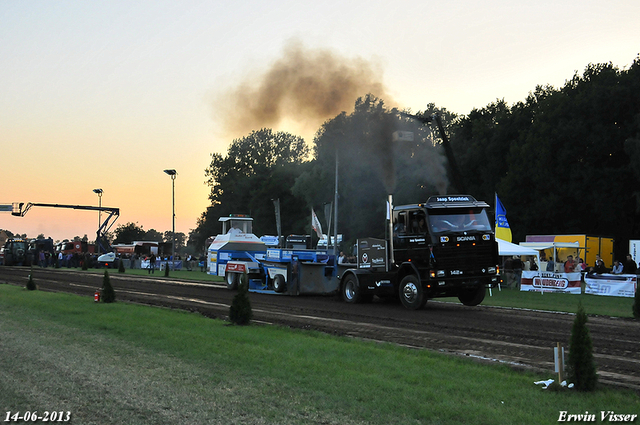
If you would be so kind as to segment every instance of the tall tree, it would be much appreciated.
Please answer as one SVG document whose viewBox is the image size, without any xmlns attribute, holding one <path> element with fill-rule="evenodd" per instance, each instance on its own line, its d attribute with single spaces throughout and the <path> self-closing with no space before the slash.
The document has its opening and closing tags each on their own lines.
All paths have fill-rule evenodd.
<svg viewBox="0 0 640 425">
<path fill-rule="evenodd" d="M 175 232 L 175 253 L 181 252 L 184 246 L 185 246 L 186 236 L 183 232 Z M 162 235 L 160 241 L 168 242 L 169 243 L 173 243 L 173 231 L 165 231 L 163 237 Z"/>
<path fill-rule="evenodd" d="M 638 194 L 631 188 L 638 187 L 639 177 L 633 164 L 640 165 L 640 147 L 636 141 L 640 130 L 640 84 L 639 63 L 637 58 L 628 70 L 621 70 L 611 64 L 590 64 L 581 75 L 577 74 L 560 89 L 540 85 L 522 102 L 517 103 L 510 108 L 501 100 L 458 120 L 455 127 L 454 149 L 472 194 L 491 199 L 497 190 L 505 205 L 515 241 L 523 241 L 526 234 L 562 234 L 583 233 L 613 237 L 620 241 L 627 241 L 632 234 L 638 236 Z"/>
<path fill-rule="evenodd" d="M 146 233 L 141 226 L 139 226 L 135 223 L 130 222 L 124 225 L 120 225 L 114 230 L 115 237 L 113 244 L 129 244 L 137 240 L 143 240 Z"/>
<path fill-rule="evenodd" d="M 226 156 L 218 153 L 212 154 L 212 160 L 205 172 L 207 184 L 211 187 L 210 199 L 212 204 L 200 217 L 197 228 L 190 236 L 194 245 L 203 246 L 207 237 L 218 234 L 221 229 L 217 218 L 234 213 L 243 213 L 251 215 L 254 219 L 254 228 L 261 234 L 275 234 L 275 219 L 272 199 L 278 199 L 292 209 L 287 210 L 293 219 L 283 221 L 283 225 L 288 226 L 297 221 L 302 207 L 293 202 L 290 189 L 302 163 L 308 156 L 309 150 L 302 138 L 285 132 L 274 132 L 270 129 L 262 129 L 242 138 L 234 140 L 230 145 Z"/>
<path fill-rule="evenodd" d="M 147 231 L 146 232 L 144 236 L 144 240 L 149 241 L 163 242 L 163 234 L 155 229 L 151 229 Z"/>
</svg>

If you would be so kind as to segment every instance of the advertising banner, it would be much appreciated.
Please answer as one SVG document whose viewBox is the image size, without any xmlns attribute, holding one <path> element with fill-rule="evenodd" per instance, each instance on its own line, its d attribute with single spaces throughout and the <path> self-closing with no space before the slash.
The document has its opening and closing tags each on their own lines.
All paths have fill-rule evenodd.
<svg viewBox="0 0 640 425">
<path fill-rule="evenodd" d="M 157 260 L 155 266 L 156 270 L 160 270 L 163 271 L 168 263 L 171 270 L 182 270 L 182 260 L 168 261 L 164 261 Z M 141 260 L 140 265 L 141 263 L 140 269 L 150 269 L 150 262 L 147 258 L 147 260 Z"/>
<path fill-rule="evenodd" d="M 585 275 L 585 293 L 599 295 L 625 297 L 634 297 L 637 286 L 637 275 L 623 275 L 601 274 Z"/>
<path fill-rule="evenodd" d="M 552 292 L 562 293 L 581 294 L 581 272 L 569 273 L 534 271 L 522 271 L 521 282 L 521 291 Z"/>
</svg>

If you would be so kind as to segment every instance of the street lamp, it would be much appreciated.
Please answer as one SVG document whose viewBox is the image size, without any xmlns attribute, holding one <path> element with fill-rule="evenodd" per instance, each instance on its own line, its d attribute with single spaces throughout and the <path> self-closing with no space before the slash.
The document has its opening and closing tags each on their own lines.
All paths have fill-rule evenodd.
<svg viewBox="0 0 640 425">
<path fill-rule="evenodd" d="M 175 169 L 165 169 L 164 172 L 171 177 L 172 183 L 172 238 L 173 238 L 171 255 L 173 268 L 175 269 L 175 210 L 175 180 L 177 173 Z"/>
<path fill-rule="evenodd" d="M 103 192 L 104 191 L 100 188 L 95 188 L 97 189 L 93 189 L 93 192 L 97 194 L 99 199 L 99 208 L 101 208 L 101 200 Z M 99 210 L 99 216 L 98 229 L 97 236 L 99 239 L 100 235 L 101 217 L 101 210 Z M 97 253 L 100 254 L 100 241 L 98 240 L 96 241 L 97 249 Z"/>
</svg>

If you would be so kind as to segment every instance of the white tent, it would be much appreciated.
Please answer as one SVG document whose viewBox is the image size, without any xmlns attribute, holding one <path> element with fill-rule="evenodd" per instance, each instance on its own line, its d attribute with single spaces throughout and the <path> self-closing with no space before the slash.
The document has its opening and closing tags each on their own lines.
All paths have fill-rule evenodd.
<svg viewBox="0 0 640 425">
<path fill-rule="evenodd" d="M 539 251 L 535 249 L 514 244 L 504 240 L 496 239 L 498 243 L 499 256 L 520 256 L 524 255 L 529 256 L 539 256 Z"/>
<path fill-rule="evenodd" d="M 540 265 L 540 260 L 539 251 L 533 248 L 523 246 L 511 243 L 507 241 L 496 238 L 498 244 L 499 256 L 533 256 L 537 257 L 537 262 L 538 268 Z"/>
</svg>

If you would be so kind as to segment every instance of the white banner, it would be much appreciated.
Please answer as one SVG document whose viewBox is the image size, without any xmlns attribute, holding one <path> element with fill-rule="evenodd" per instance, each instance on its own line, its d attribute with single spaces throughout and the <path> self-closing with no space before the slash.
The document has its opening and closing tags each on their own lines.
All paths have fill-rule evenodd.
<svg viewBox="0 0 640 425">
<path fill-rule="evenodd" d="M 521 291 L 552 292 L 556 292 L 576 294 L 581 294 L 581 272 L 571 273 L 559 273 L 539 271 L 522 271 L 521 280 Z"/>
<path fill-rule="evenodd" d="M 170 265 L 170 270 L 182 270 L 182 260 L 170 261 L 172 260 L 157 260 L 155 264 L 155 269 L 158 270 L 164 271 L 167 263 L 171 264 Z M 150 262 L 147 258 L 147 260 L 141 260 L 141 264 L 140 269 L 150 269 Z"/>
<path fill-rule="evenodd" d="M 637 289 L 637 275 L 631 275 L 593 274 L 591 275 L 585 275 L 585 293 L 599 295 L 625 297 L 634 297 Z"/>
</svg>

